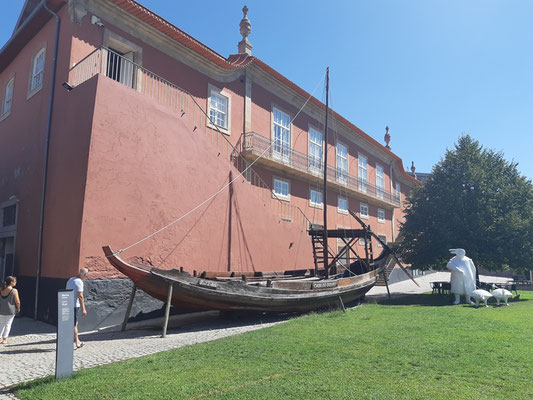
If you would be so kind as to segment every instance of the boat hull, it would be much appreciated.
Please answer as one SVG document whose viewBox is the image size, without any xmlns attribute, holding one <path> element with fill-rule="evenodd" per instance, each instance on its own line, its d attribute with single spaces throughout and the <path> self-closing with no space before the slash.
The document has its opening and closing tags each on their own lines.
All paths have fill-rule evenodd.
<svg viewBox="0 0 533 400">
<path fill-rule="evenodd" d="M 127 263 L 114 254 L 109 247 L 105 245 L 104 252 L 112 265 L 133 281 L 136 286 L 151 296 L 162 301 L 167 302 L 169 285 L 173 286 L 171 304 L 177 309 L 185 311 L 215 310 L 230 311 L 248 311 L 282 313 L 287 312 L 303 312 L 339 306 L 343 303 L 348 303 L 363 297 L 376 283 L 380 270 L 374 270 L 364 274 L 350 277 L 326 280 L 299 279 L 278 281 L 270 280 L 268 286 L 255 286 L 246 281 L 240 280 L 219 281 L 192 276 L 186 272 L 181 272 L 177 270 L 165 270 Z"/>
</svg>

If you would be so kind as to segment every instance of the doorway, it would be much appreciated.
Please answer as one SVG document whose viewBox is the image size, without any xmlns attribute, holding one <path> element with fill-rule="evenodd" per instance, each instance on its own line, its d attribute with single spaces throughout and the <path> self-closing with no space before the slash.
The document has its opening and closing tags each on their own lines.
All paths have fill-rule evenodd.
<svg viewBox="0 0 533 400">
<path fill-rule="evenodd" d="M 0 276 L 3 283 L 6 276 L 10 275 L 14 275 L 14 237 L 7 237 L 5 238 L 0 238 Z"/>
</svg>

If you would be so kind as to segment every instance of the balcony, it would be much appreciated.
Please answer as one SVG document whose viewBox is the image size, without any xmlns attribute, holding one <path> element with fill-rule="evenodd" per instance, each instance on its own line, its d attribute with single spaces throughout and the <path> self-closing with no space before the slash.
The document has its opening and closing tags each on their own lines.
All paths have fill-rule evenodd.
<svg viewBox="0 0 533 400">
<path fill-rule="evenodd" d="M 245 133 L 243 149 L 243 153 L 245 157 L 251 159 L 262 158 L 261 163 L 272 168 L 285 171 L 295 176 L 308 180 L 315 180 L 323 177 L 323 164 L 321 160 L 296 151 L 278 141 L 273 141 L 255 132 Z M 378 187 L 347 173 L 345 170 L 340 169 L 327 165 L 327 178 L 329 185 L 340 190 L 345 190 L 355 197 L 362 198 L 375 203 L 391 205 L 398 208 L 401 205 L 400 200 L 397 196 Z"/>
</svg>

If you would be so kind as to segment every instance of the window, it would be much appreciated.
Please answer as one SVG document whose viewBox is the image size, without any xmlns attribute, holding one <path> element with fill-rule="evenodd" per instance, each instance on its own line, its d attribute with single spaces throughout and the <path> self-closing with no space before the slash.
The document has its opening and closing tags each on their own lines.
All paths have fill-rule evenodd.
<svg viewBox="0 0 533 400">
<path fill-rule="evenodd" d="M 290 116 L 276 108 L 273 108 L 273 156 L 286 162 L 290 162 Z"/>
<path fill-rule="evenodd" d="M 360 217 L 363 218 L 369 218 L 369 209 L 368 205 L 364 203 L 360 203 Z"/>
<path fill-rule="evenodd" d="M 386 244 L 387 244 L 387 239 L 385 235 L 378 235 L 378 238 Z M 382 247 L 383 247 L 379 241 L 377 242 L 377 246 L 381 248 Z"/>
<path fill-rule="evenodd" d="M 3 226 L 5 227 L 15 225 L 16 221 L 16 204 L 14 204 L 3 208 Z"/>
<path fill-rule="evenodd" d="M 396 183 L 395 189 L 396 191 L 395 196 L 396 194 L 396 198 L 399 202 L 401 198 L 401 188 L 400 183 Z"/>
<path fill-rule="evenodd" d="M 338 212 L 340 213 L 347 214 L 348 212 L 348 199 L 340 196 L 338 196 Z"/>
<path fill-rule="evenodd" d="M 367 172 L 367 166 L 368 162 L 366 157 L 362 155 L 358 155 L 358 187 L 360 191 L 365 192 L 366 192 L 367 188 L 368 175 Z"/>
<path fill-rule="evenodd" d="M 41 48 L 38 52 L 33 58 L 31 74 L 30 79 L 29 92 L 30 96 L 42 88 L 44 77 L 45 53 L 45 48 Z"/>
<path fill-rule="evenodd" d="M 274 187 L 273 191 L 275 195 L 281 199 L 289 200 L 290 198 L 290 186 L 289 181 L 277 178 L 274 178 L 273 183 L 274 181 Z"/>
<path fill-rule="evenodd" d="M 1 116 L 4 117 L 8 115 L 11 112 L 13 95 L 14 89 L 14 78 L 11 78 L 6 85 L 5 90 L 4 101 L 3 103 Z"/>
<path fill-rule="evenodd" d="M 346 184 L 347 182 L 348 166 L 348 147 L 338 141 L 336 151 L 337 178 L 337 181 L 341 183 Z"/>
<path fill-rule="evenodd" d="M 309 170 L 314 173 L 319 173 L 322 168 L 322 152 L 323 142 L 322 133 L 310 127 L 309 132 L 309 154 L 308 152 L 309 160 Z"/>
<path fill-rule="evenodd" d="M 384 170 L 382 166 L 380 165 L 376 165 L 376 177 L 377 197 L 381 199 L 383 199 L 384 195 Z"/>
<path fill-rule="evenodd" d="M 364 246 L 366 243 L 366 238 L 362 237 L 360 238 L 359 239 L 359 245 L 360 245 Z"/>
<path fill-rule="evenodd" d="M 377 218 L 379 223 L 385 223 L 385 210 L 380 208 L 378 208 Z"/>
<path fill-rule="evenodd" d="M 322 192 L 317 190 L 311 189 L 310 190 L 310 205 L 314 207 L 317 207 L 322 208 L 323 206 L 322 196 Z"/>
<path fill-rule="evenodd" d="M 210 124 L 214 125 L 227 131 L 229 128 L 229 97 L 224 95 L 222 91 L 210 85 L 209 92 L 209 99 L 208 104 L 209 110 Z"/>
</svg>

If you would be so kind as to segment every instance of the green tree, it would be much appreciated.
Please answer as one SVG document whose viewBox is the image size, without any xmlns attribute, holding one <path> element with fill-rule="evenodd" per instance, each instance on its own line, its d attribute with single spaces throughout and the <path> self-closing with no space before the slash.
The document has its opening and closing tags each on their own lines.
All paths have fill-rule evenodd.
<svg viewBox="0 0 533 400">
<path fill-rule="evenodd" d="M 501 152 L 485 149 L 468 135 L 459 138 L 454 149 L 446 151 L 445 157 L 435 166 L 429 179 L 425 185 L 414 189 L 409 199 L 405 214 L 406 219 L 401 228 L 404 239 L 404 261 L 419 269 L 443 269 L 450 258 L 449 248 L 465 248 L 467 256 L 473 259 L 476 266 L 491 270 L 512 269 L 531 269 L 533 265 L 533 186 L 530 180 L 520 175 L 516 163 L 506 161 Z"/>
</svg>

